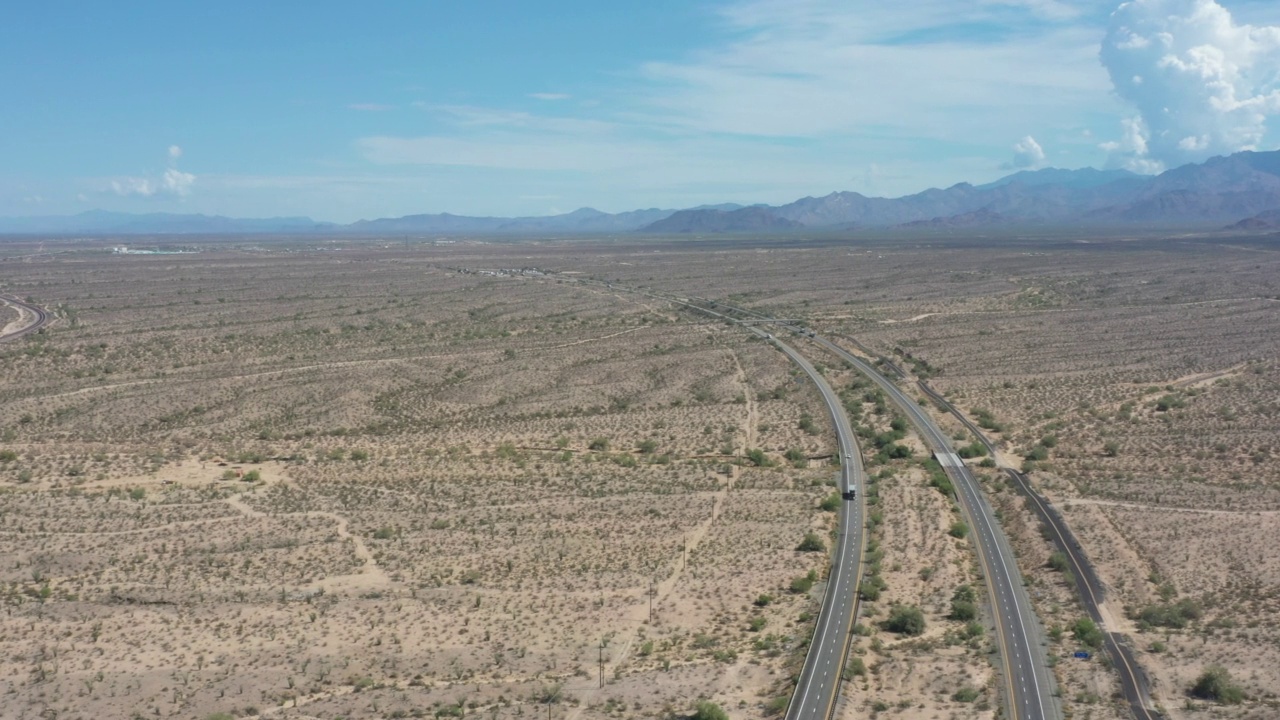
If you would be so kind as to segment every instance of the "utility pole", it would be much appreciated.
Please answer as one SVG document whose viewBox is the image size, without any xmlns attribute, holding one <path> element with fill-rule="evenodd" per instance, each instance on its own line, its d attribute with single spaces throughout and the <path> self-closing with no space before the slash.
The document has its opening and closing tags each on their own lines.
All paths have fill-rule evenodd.
<svg viewBox="0 0 1280 720">
<path fill-rule="evenodd" d="M 603 670 L 603 656 L 604 642 L 602 639 L 597 649 L 598 651 L 599 687 L 603 688 L 604 683 Z"/>
</svg>

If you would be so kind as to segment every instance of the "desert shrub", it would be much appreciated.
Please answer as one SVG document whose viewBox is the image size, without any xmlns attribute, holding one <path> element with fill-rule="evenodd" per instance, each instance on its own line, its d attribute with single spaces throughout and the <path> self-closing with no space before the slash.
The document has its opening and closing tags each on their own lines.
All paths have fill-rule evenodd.
<svg viewBox="0 0 1280 720">
<path fill-rule="evenodd" d="M 842 498 L 841 494 L 839 492 L 835 492 L 823 499 L 819 506 L 822 511 L 833 512 L 839 508 Z"/>
<path fill-rule="evenodd" d="M 720 706 L 712 702 L 703 700 L 696 704 L 695 711 L 692 715 L 690 720 L 728 720 L 728 715 Z"/>
<path fill-rule="evenodd" d="M 818 432 L 811 415 L 807 413 L 802 414 L 798 423 L 798 428 L 807 433 L 812 435 Z"/>
<path fill-rule="evenodd" d="M 595 451 L 607 451 L 610 446 L 610 442 L 607 438 L 599 437 L 591 440 L 588 446 L 589 449 Z"/>
<path fill-rule="evenodd" d="M 802 552 L 820 552 L 826 549 L 823 539 L 817 534 L 813 532 L 808 532 L 795 550 Z"/>
<path fill-rule="evenodd" d="M 958 690 L 952 695 L 952 699 L 957 702 L 967 703 L 972 702 L 980 696 L 980 691 L 974 688 L 966 686 Z"/>
<path fill-rule="evenodd" d="M 1191 599 L 1187 598 L 1171 604 L 1156 604 L 1145 607 L 1138 614 L 1139 622 L 1145 625 L 1175 628 L 1184 628 L 1189 622 L 1199 619 L 1204 613 L 1199 603 Z"/>
<path fill-rule="evenodd" d="M 261 481 L 261 473 L 257 470 L 252 470 L 246 473 L 245 473 L 242 479 L 243 482 L 255 483 Z"/>
<path fill-rule="evenodd" d="M 765 703 L 764 709 L 766 716 L 775 716 L 784 713 L 789 704 L 789 697 L 785 695 L 773 697 Z"/>
<path fill-rule="evenodd" d="M 1244 695 L 1242 689 L 1233 683 L 1229 672 L 1224 667 L 1217 665 L 1210 665 L 1198 678 L 1190 690 L 1193 696 L 1226 704 L 1239 704 L 1243 699 Z"/>
<path fill-rule="evenodd" d="M 784 457 L 795 467 L 802 468 L 807 464 L 807 458 L 804 452 L 796 448 L 790 448 L 784 453 Z"/>
<path fill-rule="evenodd" d="M 874 574 L 865 578 L 860 585 L 859 592 L 861 597 L 864 601 L 873 602 L 878 601 L 883 590 L 887 588 L 887 584 L 879 574 Z"/>
<path fill-rule="evenodd" d="M 766 594 L 761 594 L 755 599 L 754 604 L 758 607 L 765 607 L 773 602 L 773 596 Z"/>
<path fill-rule="evenodd" d="M 962 521 L 958 520 L 952 523 L 949 530 L 949 534 L 953 537 L 960 539 L 962 539 L 966 537 L 969 531 L 967 524 Z"/>
<path fill-rule="evenodd" d="M 146 490 L 140 487 L 131 489 L 129 493 L 129 497 L 133 500 L 140 501 L 144 499 L 146 494 Z"/>
<path fill-rule="evenodd" d="M 815 571 L 811 571 L 807 574 L 796 578 L 791 581 L 789 588 L 790 592 L 794 594 L 801 594 L 809 592 L 817 580 L 817 575 Z"/>
<path fill-rule="evenodd" d="M 1101 631 L 1091 619 L 1085 618 L 1081 618 L 1076 621 L 1072 627 L 1072 633 L 1076 640 L 1082 644 L 1093 649 L 1097 649 L 1101 647 L 1103 640 L 1103 635 Z"/>
<path fill-rule="evenodd" d="M 1060 551 L 1055 551 L 1049 556 L 1048 566 L 1053 569 L 1060 572 L 1066 572 L 1068 569 L 1068 560 L 1065 554 Z"/>
<path fill-rule="evenodd" d="M 755 465 L 761 467 L 766 467 L 770 464 L 766 454 L 762 449 L 756 448 L 747 452 L 747 458 Z"/>
<path fill-rule="evenodd" d="M 951 611 L 949 617 L 954 620 L 965 621 L 973 621 L 977 616 L 976 593 L 971 585 L 961 585 L 954 591 L 951 603 Z"/>
<path fill-rule="evenodd" d="M 925 619 L 920 608 L 913 606 L 900 605 L 893 608 L 889 618 L 885 624 L 885 628 L 891 632 L 915 636 L 921 635 L 925 629 Z"/>
<path fill-rule="evenodd" d="M 977 615 L 977 609 L 974 603 L 966 601 L 952 601 L 949 617 L 954 620 L 967 622 L 975 619 Z"/>
</svg>

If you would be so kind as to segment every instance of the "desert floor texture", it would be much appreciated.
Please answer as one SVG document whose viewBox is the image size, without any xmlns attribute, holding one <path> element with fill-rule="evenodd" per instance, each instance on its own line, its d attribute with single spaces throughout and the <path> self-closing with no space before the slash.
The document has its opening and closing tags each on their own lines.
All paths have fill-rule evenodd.
<svg viewBox="0 0 1280 720">
<path fill-rule="evenodd" d="M 1006 464 L 1022 468 L 1063 512 L 1106 581 L 1108 628 L 1129 633 L 1168 718 L 1276 718 L 1280 705 L 1280 243 L 1273 238 L 852 238 L 807 240 L 432 241 L 183 239 L 194 254 L 113 255 L 108 241 L 8 241 L 0 255 L 0 290 L 55 311 L 50 328 L 0 347 L 0 717 L 11 718 L 380 718 L 461 716 L 570 720 L 686 717 L 700 698 L 717 702 L 734 720 L 775 717 L 784 709 L 817 611 L 827 554 L 796 549 L 810 532 L 830 546 L 834 437 L 820 396 L 780 352 L 737 327 L 698 317 L 626 287 L 713 298 L 802 322 L 852 349 L 893 358 L 991 430 Z M 923 447 L 862 378 L 797 338 L 845 400 L 872 477 L 872 542 L 864 565 L 879 591 L 863 605 L 838 714 L 842 718 L 1000 718 L 1000 696 L 981 578 L 953 501 L 932 486 Z M 1106 662 L 1071 658 L 1087 641 L 1072 630 L 1084 614 L 1032 515 L 995 467 L 979 467 L 1047 630 L 1067 718 L 1098 720 L 1128 717 Z M 1209 665 L 1225 667 L 1244 699 L 1230 706 L 1193 697 L 1188 690 Z M 922 610 L 921 635 L 890 633 L 884 623 L 898 605 Z M 961 425 L 934 412 L 961 448 L 973 442 Z M 955 610 L 967 587 L 977 589 L 973 618 Z M 913 451 L 904 459 L 880 450 L 896 443 Z M 4 307 L 0 329 L 22 320 Z"/>
</svg>

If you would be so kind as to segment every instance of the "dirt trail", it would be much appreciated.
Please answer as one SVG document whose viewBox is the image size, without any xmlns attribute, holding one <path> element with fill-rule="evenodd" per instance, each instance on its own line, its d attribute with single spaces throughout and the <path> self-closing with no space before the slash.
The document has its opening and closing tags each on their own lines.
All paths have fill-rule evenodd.
<svg viewBox="0 0 1280 720">
<path fill-rule="evenodd" d="M 625 628 L 614 636 L 614 643 L 607 648 L 609 657 L 604 664 L 605 677 L 609 677 L 629 659 L 639 628 L 646 624 L 649 616 L 649 601 L 646 593 L 642 600 L 627 610 L 624 615 Z M 756 444 L 758 417 L 756 401 L 736 352 L 728 350 L 736 370 L 736 377 L 746 399 L 746 410 L 740 442 L 735 449 L 740 457 Z M 742 469 L 734 464 L 728 480 L 721 489 L 711 494 L 713 501 L 710 515 L 685 536 L 685 545 L 690 553 L 694 552 L 710 532 L 715 522 L 722 514 L 724 503 Z M 682 577 L 686 567 L 683 554 L 674 562 L 672 573 L 654 585 L 654 605 L 658 605 L 672 593 Z M 579 720 L 585 708 L 591 705 L 599 689 L 595 684 L 579 693 L 579 705 L 566 714 L 564 720 Z"/>
<path fill-rule="evenodd" d="M 350 541 L 353 546 L 353 552 L 362 564 L 360 571 L 352 574 L 328 576 L 300 589 L 304 591 L 323 590 L 327 592 L 342 590 L 363 590 L 388 587 L 392 584 L 384 569 L 379 566 L 362 538 L 350 532 L 347 518 L 333 513 L 322 511 L 306 511 L 298 513 L 288 513 L 289 516 L 320 517 L 336 521 L 336 534 L 345 541 Z M 249 506 L 237 494 L 225 499 L 226 503 L 247 517 L 257 518 L 268 517 L 268 515 Z"/>
</svg>

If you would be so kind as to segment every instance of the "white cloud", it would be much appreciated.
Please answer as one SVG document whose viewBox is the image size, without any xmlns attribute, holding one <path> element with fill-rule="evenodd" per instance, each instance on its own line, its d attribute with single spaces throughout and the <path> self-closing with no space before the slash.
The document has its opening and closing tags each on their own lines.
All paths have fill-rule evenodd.
<svg viewBox="0 0 1280 720">
<path fill-rule="evenodd" d="M 1017 169 L 1037 168 L 1044 164 L 1046 157 L 1045 153 L 1041 146 L 1032 136 L 1028 135 L 1013 146 L 1014 157 L 1010 167 Z"/>
<path fill-rule="evenodd" d="M 160 176 L 124 176 L 108 179 L 101 188 L 107 191 L 123 197 L 134 196 L 147 198 L 160 196 L 185 197 L 189 195 L 197 179 L 194 174 L 178 170 L 176 165 L 183 152 L 178 145 L 170 145 L 167 151 L 169 166 Z"/>
<path fill-rule="evenodd" d="M 733 41 L 678 62 L 652 62 L 641 67 L 653 90 L 644 95 L 646 119 L 696 131 L 779 137 L 812 137 L 886 131 L 939 140 L 996 143 L 1021 128 L 1055 124 L 1065 115 L 1107 104 L 1105 75 L 1097 65 L 1097 31 L 1071 23 L 1045 22 L 1041 14 L 1057 4 L 1038 2 L 964 2 L 920 0 L 905 6 L 891 3 L 852 3 L 836 0 L 756 0 L 731 5 L 722 11 Z M 993 37 L 974 31 L 975 27 L 992 27 Z"/>
<path fill-rule="evenodd" d="M 196 179 L 195 175 L 170 168 L 165 171 L 162 180 L 162 186 L 164 191 L 180 197 L 189 195 L 192 186 Z"/>
<path fill-rule="evenodd" d="M 1101 60 L 1109 72 L 1117 95 L 1137 108 L 1138 117 L 1125 120 L 1123 139 L 1103 146 L 1112 153 L 1111 164 L 1149 171 L 1189 162 L 1199 162 L 1211 156 L 1258 148 L 1266 135 L 1268 118 L 1280 113 L 1280 26 L 1256 26 L 1236 24 L 1229 11 L 1213 0 L 1132 0 L 1121 5 L 1114 13 L 1101 51 Z"/>
<path fill-rule="evenodd" d="M 538 93 L 530 93 L 528 97 L 535 99 L 546 101 L 557 101 L 570 99 L 572 95 L 560 93 L 536 92 Z"/>
</svg>

